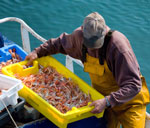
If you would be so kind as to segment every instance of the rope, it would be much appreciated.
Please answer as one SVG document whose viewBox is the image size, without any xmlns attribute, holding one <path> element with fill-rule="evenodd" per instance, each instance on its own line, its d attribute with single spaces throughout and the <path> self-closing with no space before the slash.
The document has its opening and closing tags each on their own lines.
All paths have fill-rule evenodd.
<svg viewBox="0 0 150 128">
<path fill-rule="evenodd" d="M 1 101 L 5 107 L 10 117 L 16 128 L 19 128 L 13 118 L 7 107 L 2 99 L 0 98 Z"/>
</svg>

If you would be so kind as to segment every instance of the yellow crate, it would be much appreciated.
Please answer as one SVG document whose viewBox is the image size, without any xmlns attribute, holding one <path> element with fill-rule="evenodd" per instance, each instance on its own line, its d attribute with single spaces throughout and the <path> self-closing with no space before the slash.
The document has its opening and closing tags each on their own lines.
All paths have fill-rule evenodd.
<svg viewBox="0 0 150 128">
<path fill-rule="evenodd" d="M 51 105 L 37 94 L 30 89 L 24 85 L 23 89 L 22 89 L 19 91 L 19 95 L 25 98 L 27 102 L 31 105 L 46 117 L 59 127 L 64 128 L 66 128 L 68 123 L 74 122 L 88 117 L 95 116 L 98 118 L 102 117 L 103 116 L 103 112 L 98 114 L 92 114 L 90 111 L 94 108 L 92 107 L 86 106 L 79 108 L 73 107 L 72 110 L 71 110 L 64 114 Z M 60 63 L 57 60 L 50 56 L 46 56 L 38 59 L 33 62 L 33 66 L 29 68 L 25 69 L 23 69 L 23 64 L 24 66 L 27 62 L 28 61 L 24 61 L 11 65 L 7 66 L 2 69 L 2 72 L 6 75 L 13 77 L 14 77 L 14 74 L 19 73 L 19 75 L 24 76 L 26 76 L 30 74 L 36 74 L 38 71 L 38 64 L 40 64 L 45 67 L 50 66 L 54 67 L 59 73 L 64 75 L 64 77 L 70 77 L 79 87 L 83 92 L 87 94 L 90 93 L 91 95 L 92 100 L 96 101 L 95 100 L 101 99 L 105 96 L 102 95 L 94 89 L 87 84 L 77 76 Z"/>
</svg>

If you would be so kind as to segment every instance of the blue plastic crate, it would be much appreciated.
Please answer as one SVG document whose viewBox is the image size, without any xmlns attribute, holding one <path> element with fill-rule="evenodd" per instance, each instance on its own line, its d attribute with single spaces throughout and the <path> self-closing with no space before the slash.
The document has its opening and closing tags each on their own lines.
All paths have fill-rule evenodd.
<svg viewBox="0 0 150 128">
<path fill-rule="evenodd" d="M 3 62 L 5 59 L 5 53 L 1 51 L 3 50 L 0 50 L 0 51 L 0 62 Z"/>
<path fill-rule="evenodd" d="M 68 124 L 68 127 L 66 128 L 106 128 L 106 123 L 107 123 L 105 119 L 103 118 L 97 119 L 99 118 L 94 117 L 91 117 L 78 121 Z M 40 119 L 29 123 L 23 124 L 25 125 L 20 126 L 20 128 L 58 128 L 57 126 L 47 119 L 46 118 L 42 118 L 44 119 Z"/>
<path fill-rule="evenodd" d="M 9 49 L 11 49 L 15 48 L 16 50 L 16 54 L 18 54 L 21 58 L 21 60 L 24 60 L 27 54 L 21 47 L 16 44 L 13 44 L 0 48 L 0 62 L 5 62 L 11 59 L 12 58 L 10 52 L 9 54 Z"/>
</svg>

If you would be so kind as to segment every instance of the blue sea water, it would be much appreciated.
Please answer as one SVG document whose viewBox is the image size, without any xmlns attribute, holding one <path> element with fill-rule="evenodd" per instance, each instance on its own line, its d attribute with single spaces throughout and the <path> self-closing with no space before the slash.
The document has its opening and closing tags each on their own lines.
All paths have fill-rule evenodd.
<svg viewBox="0 0 150 128">
<path fill-rule="evenodd" d="M 40 35 L 46 39 L 54 38 L 59 36 L 63 32 L 71 33 L 73 30 L 81 25 L 85 16 L 92 12 L 96 11 L 100 13 L 105 19 L 107 24 L 111 29 L 120 31 L 127 36 L 131 44 L 136 56 L 142 73 L 145 77 L 150 91 L 150 52 L 149 54 L 150 48 L 150 0 L 90 0 L 0 0 L 0 18 L 11 17 L 17 17 L 22 19 L 34 30 Z M 20 31 L 20 25 L 15 22 L 9 22 L 0 24 L 0 32 L 11 40 L 15 42 L 19 45 L 22 46 Z M 90 80 L 88 74 L 84 73 L 82 68 L 75 64 L 75 73 L 89 84 L 90 84 Z M 42 43 L 30 35 L 31 42 L 31 46 L 32 50 L 37 47 Z M 65 57 L 59 54 L 54 56 L 62 63 L 65 64 Z M 148 111 L 150 112 L 150 107 L 148 107 Z"/>
</svg>

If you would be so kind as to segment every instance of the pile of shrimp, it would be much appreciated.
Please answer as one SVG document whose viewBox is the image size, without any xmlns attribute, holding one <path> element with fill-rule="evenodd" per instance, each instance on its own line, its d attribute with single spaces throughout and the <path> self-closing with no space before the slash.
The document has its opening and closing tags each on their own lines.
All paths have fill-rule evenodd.
<svg viewBox="0 0 150 128">
<path fill-rule="evenodd" d="M 16 55 L 16 50 L 14 47 L 13 49 L 9 49 L 9 53 L 10 53 L 12 58 L 6 62 L 1 62 L 0 65 L 0 74 L 2 74 L 2 68 L 8 65 L 19 62 L 21 61 L 21 57 L 17 54 Z"/>
<path fill-rule="evenodd" d="M 15 77 L 21 80 L 24 84 L 35 92 L 49 103 L 60 111 L 60 112 L 65 113 L 70 110 L 73 108 L 71 107 L 77 107 L 77 108 L 85 106 L 89 105 L 88 104 L 88 102 L 92 102 L 91 97 L 89 93 L 87 94 L 81 91 L 77 84 L 74 83 L 70 78 L 66 78 L 55 70 L 54 68 L 49 66 L 45 68 L 44 69 L 41 65 L 38 73 L 34 75 L 34 74 L 25 77 L 21 77 L 17 74 L 15 74 Z"/>
</svg>

